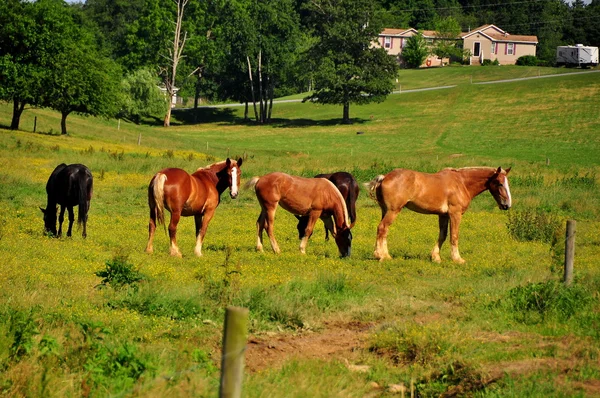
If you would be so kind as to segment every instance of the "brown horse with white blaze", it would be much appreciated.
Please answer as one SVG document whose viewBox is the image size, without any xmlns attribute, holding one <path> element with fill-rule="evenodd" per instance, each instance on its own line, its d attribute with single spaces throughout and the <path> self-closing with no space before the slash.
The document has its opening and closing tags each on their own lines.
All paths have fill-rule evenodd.
<svg viewBox="0 0 600 398">
<path fill-rule="evenodd" d="M 450 229 L 451 257 L 454 262 L 464 263 L 458 250 L 459 230 L 460 222 L 472 199 L 488 189 L 502 211 L 511 208 L 512 202 L 507 175 L 511 169 L 483 167 L 468 167 L 458 169 L 448 168 L 433 174 L 403 169 L 397 169 L 385 175 L 378 176 L 370 182 L 366 184 L 372 196 L 374 195 L 382 211 L 382 218 L 377 230 L 377 238 L 374 254 L 377 259 L 381 260 L 391 258 L 388 251 L 387 242 L 388 229 L 399 213 L 405 207 L 421 214 L 437 214 L 439 218 L 439 236 L 431 254 L 432 261 L 440 263 L 440 248 L 446 239 L 449 225 Z"/>
<path fill-rule="evenodd" d="M 279 172 L 275 172 L 259 177 L 255 177 L 247 183 L 245 187 L 254 187 L 256 195 L 261 207 L 261 212 L 257 222 L 257 251 L 263 251 L 262 234 L 266 228 L 273 251 L 278 254 L 280 250 L 274 235 L 274 218 L 278 204 L 287 211 L 298 216 L 308 216 L 308 221 L 300 245 L 300 252 L 304 255 L 307 242 L 312 233 L 315 223 L 323 213 L 332 214 L 336 228 L 334 237 L 340 253 L 342 257 L 350 256 L 352 236 L 349 225 L 350 225 L 346 204 L 340 192 L 331 181 L 321 178 L 306 178 L 294 176 Z"/>
<path fill-rule="evenodd" d="M 164 225 L 164 209 L 170 210 L 171 218 L 168 228 L 170 240 L 170 255 L 182 257 L 176 242 L 176 236 L 177 226 L 181 216 L 194 216 L 196 231 L 196 244 L 194 252 L 197 256 L 202 256 L 202 245 L 208 225 L 220 201 L 220 196 L 228 187 L 233 200 L 237 197 L 240 182 L 242 159 L 234 160 L 228 159 L 199 169 L 191 175 L 182 169 L 174 168 L 163 169 L 152 178 L 148 188 L 148 201 L 150 209 L 149 236 L 146 252 L 153 253 L 153 240 L 157 221 Z"/>
</svg>

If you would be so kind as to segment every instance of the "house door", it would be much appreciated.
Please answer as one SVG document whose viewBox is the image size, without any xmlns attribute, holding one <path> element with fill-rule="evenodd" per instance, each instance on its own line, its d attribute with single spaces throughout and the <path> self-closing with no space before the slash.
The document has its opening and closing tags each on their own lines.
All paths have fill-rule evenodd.
<svg viewBox="0 0 600 398">
<path fill-rule="evenodd" d="M 481 46 L 480 42 L 476 42 L 474 43 L 473 56 L 478 57 L 480 56 Z"/>
</svg>

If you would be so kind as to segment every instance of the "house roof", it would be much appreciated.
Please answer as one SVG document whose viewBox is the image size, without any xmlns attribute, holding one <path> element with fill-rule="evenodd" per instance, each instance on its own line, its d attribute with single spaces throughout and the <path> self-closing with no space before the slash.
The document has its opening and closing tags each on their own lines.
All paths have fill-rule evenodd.
<svg viewBox="0 0 600 398">
<path fill-rule="evenodd" d="M 462 32 L 459 38 L 464 39 L 475 34 L 480 34 L 489 38 L 490 40 L 500 42 L 511 42 L 532 43 L 537 44 L 538 42 L 537 36 L 517 35 L 512 35 L 492 24 L 486 24 L 467 32 Z M 378 36 L 388 36 L 405 37 L 411 33 L 414 34 L 420 32 L 413 28 L 403 29 L 385 28 Z M 425 38 L 436 38 L 436 31 L 430 30 L 419 31 L 421 32 Z"/>
</svg>

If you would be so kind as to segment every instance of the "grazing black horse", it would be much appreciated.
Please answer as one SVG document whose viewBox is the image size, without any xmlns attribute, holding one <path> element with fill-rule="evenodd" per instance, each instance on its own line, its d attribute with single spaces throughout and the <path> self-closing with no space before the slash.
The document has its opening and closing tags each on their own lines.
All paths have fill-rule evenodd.
<svg viewBox="0 0 600 398">
<path fill-rule="evenodd" d="M 67 165 L 63 163 L 57 166 L 50 176 L 46 185 L 47 199 L 47 204 L 46 209 L 40 208 L 44 215 L 45 231 L 55 236 L 61 236 L 65 210 L 68 209 L 69 215 L 69 224 L 67 235 L 70 238 L 74 219 L 73 206 L 79 206 L 78 215 L 78 225 L 83 224 L 83 228 L 82 237 L 87 237 L 86 226 L 93 188 L 93 178 L 89 169 L 85 166 L 81 164 L 75 164 Z M 59 228 L 57 233 L 56 227 L 58 204 L 61 208 L 59 219 Z"/>
<path fill-rule="evenodd" d="M 350 220 L 350 228 L 352 228 L 356 221 L 356 203 L 359 193 L 359 186 L 355 179 L 350 173 L 344 172 L 336 172 L 329 174 L 318 174 L 313 178 L 324 178 L 329 180 L 337 187 L 345 200 Z M 335 229 L 331 214 L 323 213 L 320 218 L 324 222 L 325 228 L 325 239 L 329 241 L 329 232 L 335 236 Z M 309 217 L 307 216 L 296 216 L 298 223 L 297 227 L 300 239 L 304 238 L 304 232 L 308 223 Z"/>
</svg>

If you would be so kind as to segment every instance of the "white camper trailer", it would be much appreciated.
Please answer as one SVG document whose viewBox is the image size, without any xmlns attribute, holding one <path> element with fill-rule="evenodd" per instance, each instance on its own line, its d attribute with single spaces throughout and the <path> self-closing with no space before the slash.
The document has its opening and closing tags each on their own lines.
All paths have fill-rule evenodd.
<svg viewBox="0 0 600 398">
<path fill-rule="evenodd" d="M 562 65 L 574 67 L 584 67 L 597 66 L 599 63 L 599 51 L 598 47 L 583 46 L 581 43 L 574 46 L 561 46 L 557 47 L 557 53 L 556 62 L 557 66 L 562 66 Z"/>
</svg>

